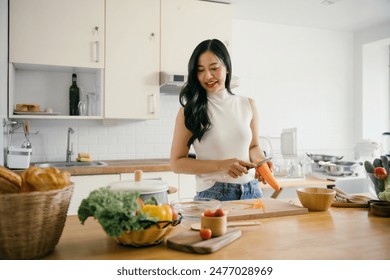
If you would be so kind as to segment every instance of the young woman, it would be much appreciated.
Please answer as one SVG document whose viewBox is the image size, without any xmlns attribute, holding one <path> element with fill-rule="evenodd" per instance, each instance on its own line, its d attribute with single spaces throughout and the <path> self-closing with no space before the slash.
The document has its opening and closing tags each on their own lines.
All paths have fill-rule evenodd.
<svg viewBox="0 0 390 280">
<path fill-rule="evenodd" d="M 230 86 L 232 68 L 229 54 L 223 43 L 216 39 L 203 41 L 196 47 L 191 56 L 188 65 L 188 81 L 182 89 L 180 95 L 180 102 L 182 106 L 177 115 L 171 151 L 170 164 L 173 171 L 177 173 L 196 174 L 196 197 L 203 198 L 211 198 L 221 200 L 232 200 L 258 198 L 263 196 L 257 180 L 263 180 L 255 171 L 255 163 L 265 158 L 264 154 L 259 145 L 258 132 L 258 117 L 254 101 L 249 98 L 232 94 Z M 188 156 L 191 145 L 196 155 L 195 159 Z"/>
</svg>

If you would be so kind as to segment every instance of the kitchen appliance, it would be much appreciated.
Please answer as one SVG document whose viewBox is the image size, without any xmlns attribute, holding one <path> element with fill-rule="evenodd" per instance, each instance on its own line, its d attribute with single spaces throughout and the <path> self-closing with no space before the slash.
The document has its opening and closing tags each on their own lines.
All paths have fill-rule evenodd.
<svg viewBox="0 0 390 280">
<path fill-rule="evenodd" d="M 28 168 L 30 164 L 30 160 L 32 152 L 32 148 L 12 147 L 12 146 L 8 148 L 7 155 L 7 167 L 11 169 L 23 169 Z"/>
<path fill-rule="evenodd" d="M 173 73 L 161 72 L 160 75 L 160 91 L 161 93 L 172 94 L 177 94 L 179 93 L 181 89 L 187 81 L 188 77 L 184 74 Z"/>
<path fill-rule="evenodd" d="M 323 166 L 319 165 L 319 161 L 328 162 L 332 162 L 340 160 L 344 157 L 342 156 L 329 155 L 319 154 L 312 154 L 306 153 L 308 157 L 312 160 L 311 167 L 312 171 L 317 172 L 325 172 L 325 168 Z"/>
<path fill-rule="evenodd" d="M 364 162 L 363 161 L 367 160 L 372 161 L 376 158 L 379 158 L 381 154 L 381 148 L 380 144 L 372 140 L 368 139 L 363 139 L 355 143 L 354 150 L 354 156 L 355 160 Z M 386 147 L 387 140 L 388 141 L 388 145 L 385 149 L 385 153 L 389 153 L 390 145 L 390 132 L 389 135 L 384 135 L 384 141 L 385 139 L 384 145 Z"/>
<path fill-rule="evenodd" d="M 291 128 L 287 129 L 283 129 L 281 135 L 281 152 L 284 158 L 285 157 L 293 157 L 297 156 L 297 129 L 295 128 Z"/>
<path fill-rule="evenodd" d="M 332 176 L 342 176 L 347 175 L 345 176 L 353 175 L 355 172 L 357 167 L 361 165 L 363 165 L 362 164 L 358 162 L 346 161 L 341 161 L 329 162 L 319 161 L 318 163 L 319 165 L 324 167 L 326 173 Z"/>
</svg>

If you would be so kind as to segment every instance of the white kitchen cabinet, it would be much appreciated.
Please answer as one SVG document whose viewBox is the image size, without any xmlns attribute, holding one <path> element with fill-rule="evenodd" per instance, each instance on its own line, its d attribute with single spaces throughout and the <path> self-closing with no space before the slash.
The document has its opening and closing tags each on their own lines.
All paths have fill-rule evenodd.
<svg viewBox="0 0 390 280">
<path fill-rule="evenodd" d="M 76 215 L 81 202 L 85 198 L 87 198 L 90 192 L 99 188 L 103 187 L 107 187 L 109 183 L 116 182 L 120 180 L 120 174 L 110 174 L 108 175 L 96 175 L 74 176 L 71 177 L 71 181 L 75 183 L 74 191 L 72 197 L 69 207 L 68 211 L 68 215 Z"/>
<path fill-rule="evenodd" d="M 10 22 L 9 41 L 9 61 L 13 63 L 77 67 L 98 68 L 104 68 L 104 37 L 105 33 L 104 10 L 105 0 L 99 0 L 11 0 L 9 7 L 10 11 L 9 18 Z"/>
<path fill-rule="evenodd" d="M 178 189 L 177 193 L 169 194 L 167 199 L 171 202 L 179 199 L 179 179 L 178 175 L 172 172 L 143 172 L 142 177 L 143 180 L 153 179 L 154 180 L 160 180 L 168 184 L 168 186 L 174 187 Z M 134 180 L 134 173 L 122 173 L 120 177 L 121 181 L 132 180 Z"/>
<path fill-rule="evenodd" d="M 20 118 L 24 119 L 28 118 L 33 119 L 103 119 L 102 86 L 104 82 L 103 71 L 102 69 L 61 67 L 59 66 L 45 66 L 9 63 L 9 87 L 8 106 L 9 118 L 15 119 Z M 69 88 L 72 82 L 72 73 L 76 73 L 78 87 L 83 86 L 86 93 L 95 92 L 94 109 L 90 115 L 86 116 L 69 116 Z M 41 113 L 13 112 L 17 104 L 39 104 L 42 112 L 47 108 L 51 108 L 54 112 L 50 114 Z"/>
<path fill-rule="evenodd" d="M 160 43 L 160 0 L 106 0 L 106 53 L 105 76 L 105 88 L 104 117 L 108 119 L 153 119 L 158 117 L 159 113 L 159 65 Z"/>
<path fill-rule="evenodd" d="M 10 118 L 61 119 L 67 118 L 78 119 L 101 119 L 103 114 L 102 94 L 105 45 L 105 0 L 15 0 L 11 0 L 9 7 L 9 89 L 8 110 Z M 96 92 L 95 111 L 89 116 L 69 116 L 69 88 L 71 84 L 72 73 L 76 73 L 78 77 L 78 86 L 84 86 L 86 92 Z M 14 114 L 15 104 L 36 104 L 40 105 L 42 113 L 20 113 Z M 47 108 L 51 108 L 53 112 L 46 115 L 43 111 Z"/>
<path fill-rule="evenodd" d="M 232 16 L 231 5 L 227 4 L 211 2 L 191 0 L 163 0 L 161 4 L 161 72 L 180 74 L 186 74 L 188 61 L 195 47 L 203 40 L 216 38 L 222 41 L 229 48 L 231 47 L 232 29 Z"/>
</svg>

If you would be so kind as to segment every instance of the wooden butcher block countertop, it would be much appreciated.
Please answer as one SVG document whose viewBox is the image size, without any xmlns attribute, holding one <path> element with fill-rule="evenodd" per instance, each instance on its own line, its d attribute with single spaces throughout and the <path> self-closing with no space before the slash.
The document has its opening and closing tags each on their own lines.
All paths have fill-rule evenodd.
<svg viewBox="0 0 390 280">
<path fill-rule="evenodd" d="M 240 237 L 221 249 L 211 254 L 199 254 L 182 252 L 168 248 L 164 243 L 152 247 L 138 248 L 120 245 L 106 235 L 101 226 L 92 218 L 87 220 L 85 225 L 81 225 L 77 216 L 68 216 L 65 227 L 59 242 L 54 251 L 44 258 L 49 259 L 88 260 L 92 259 L 113 260 L 146 260 L 150 259 L 159 260 L 168 260 L 172 259 L 183 260 L 191 259 L 196 260 L 216 259 L 245 260 L 315 260 L 322 259 L 338 260 L 342 259 L 361 260 L 390 260 L 390 219 L 374 216 L 365 208 L 347 208 L 331 207 L 329 211 L 317 212 L 310 212 L 306 214 L 258 219 L 251 221 L 261 221 L 261 225 L 237 227 L 242 232 Z M 190 226 L 192 221 L 183 221 L 169 236 L 191 231 Z"/>
<path fill-rule="evenodd" d="M 66 169 L 70 174 L 75 176 L 80 175 L 89 175 L 110 174 L 131 173 L 139 169 L 145 172 L 160 172 L 171 171 L 169 163 L 169 159 L 142 159 L 140 160 L 103 160 L 101 161 L 107 163 L 107 166 L 92 166 L 84 167 L 80 166 L 76 167 L 67 167 Z"/>
</svg>

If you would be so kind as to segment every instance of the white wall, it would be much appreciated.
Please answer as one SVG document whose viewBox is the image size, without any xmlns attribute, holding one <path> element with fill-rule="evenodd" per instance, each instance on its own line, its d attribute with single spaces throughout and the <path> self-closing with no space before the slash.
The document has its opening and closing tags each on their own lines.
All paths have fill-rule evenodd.
<svg viewBox="0 0 390 280">
<path fill-rule="evenodd" d="M 353 33 L 334 31 L 248 21 L 235 20 L 233 27 L 233 72 L 241 78 L 241 85 L 237 92 L 253 97 L 257 102 L 260 118 L 260 134 L 267 136 L 279 136 L 283 128 L 298 127 L 298 147 L 301 153 L 306 152 L 318 152 L 350 156 L 353 145 L 353 106 L 351 106 L 353 95 L 352 87 L 353 83 Z"/>
<path fill-rule="evenodd" d="M 390 77 L 389 68 L 390 59 L 389 55 L 390 37 L 390 21 L 388 23 L 368 29 L 360 31 L 355 34 L 354 53 L 355 68 L 354 91 L 355 93 L 354 106 L 356 118 L 354 129 L 356 139 L 363 138 L 370 138 L 377 141 L 382 141 L 381 134 L 386 131 L 389 131 L 390 108 L 389 101 L 390 88 L 389 81 Z"/>
<path fill-rule="evenodd" d="M 390 105 L 389 100 L 389 48 L 390 41 L 387 45 L 376 45 L 369 44 L 363 46 L 362 69 L 362 114 L 363 116 L 362 135 L 366 138 L 381 140 L 381 133 L 389 130 L 389 109 Z"/>
</svg>

